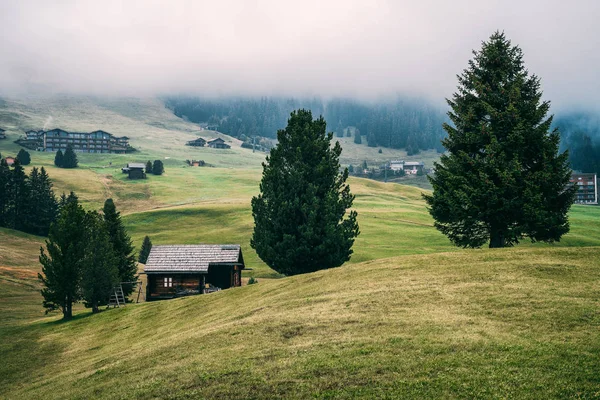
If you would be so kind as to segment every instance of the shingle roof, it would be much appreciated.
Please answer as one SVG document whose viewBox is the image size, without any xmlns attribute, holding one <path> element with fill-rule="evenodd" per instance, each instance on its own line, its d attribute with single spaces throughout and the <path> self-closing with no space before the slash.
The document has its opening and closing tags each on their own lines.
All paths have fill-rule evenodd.
<svg viewBox="0 0 600 400">
<path fill-rule="evenodd" d="M 144 270 L 146 273 L 169 272 L 192 272 L 207 273 L 210 265 L 223 263 L 228 264 L 243 264 L 243 260 L 240 245 L 161 245 L 152 247 Z"/>
<path fill-rule="evenodd" d="M 146 166 L 146 164 L 142 163 L 128 163 L 128 168 L 132 169 L 144 169 Z"/>
</svg>

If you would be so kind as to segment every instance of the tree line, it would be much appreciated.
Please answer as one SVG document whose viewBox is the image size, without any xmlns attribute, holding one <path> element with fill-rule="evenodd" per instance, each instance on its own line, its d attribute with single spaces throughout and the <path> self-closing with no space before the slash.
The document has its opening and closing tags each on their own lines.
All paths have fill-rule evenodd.
<svg viewBox="0 0 600 400">
<path fill-rule="evenodd" d="M 64 319 L 71 319 L 73 304 L 82 300 L 85 306 L 91 308 L 94 313 L 99 311 L 99 307 L 107 304 L 114 286 L 121 282 L 132 282 L 137 280 L 137 267 L 133 244 L 123 225 L 120 215 L 111 198 L 105 201 L 102 213 L 95 211 L 85 211 L 79 202 L 77 196 L 72 192 L 67 196 L 63 196 L 60 212 L 55 222 L 51 225 L 46 243 L 46 249 L 41 248 L 39 261 L 42 265 L 42 273 L 37 275 L 43 285 L 42 293 L 44 306 L 47 312 L 58 310 L 62 311 Z M 123 286 L 125 297 L 133 291 L 133 285 Z"/>
<path fill-rule="evenodd" d="M 573 169 L 586 173 L 594 172 L 600 174 L 600 117 L 587 113 L 571 113 L 565 114 L 556 119 L 554 126 L 560 130 L 562 142 L 562 149 L 569 149 L 569 160 Z"/>
<path fill-rule="evenodd" d="M 367 103 L 349 99 L 334 99 L 325 101 L 318 99 L 270 98 L 220 99 L 216 100 L 186 97 L 166 98 L 166 105 L 177 115 L 197 123 L 205 123 L 219 131 L 238 138 L 245 136 L 257 136 L 274 138 L 278 130 L 285 128 L 290 112 L 300 108 L 309 110 L 315 115 L 322 115 L 328 123 L 327 129 L 340 137 L 348 133 L 348 127 L 354 127 L 354 134 L 358 135 L 357 144 L 362 142 L 360 136 L 365 136 L 367 145 L 373 147 L 403 148 L 413 155 L 422 150 L 431 149 L 444 150 L 439 141 L 446 136 L 441 124 L 447 119 L 442 110 L 424 101 L 404 98 L 400 97 L 393 101 L 374 103 Z"/>
<path fill-rule="evenodd" d="M 48 234 L 51 224 L 56 220 L 60 206 L 52 189 L 52 182 L 43 166 L 40 170 L 34 166 L 28 176 L 25 172 L 18 157 L 11 169 L 3 158 L 0 162 L 0 226 L 21 231 L 32 234 L 44 236 Z"/>
</svg>

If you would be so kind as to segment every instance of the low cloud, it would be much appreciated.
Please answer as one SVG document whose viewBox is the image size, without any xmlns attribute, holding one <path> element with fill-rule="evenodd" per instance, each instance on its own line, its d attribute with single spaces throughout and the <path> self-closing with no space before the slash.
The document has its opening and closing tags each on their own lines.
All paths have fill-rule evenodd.
<svg viewBox="0 0 600 400">
<path fill-rule="evenodd" d="M 187 94 L 224 95 L 311 95 L 375 98 L 401 92 L 426 96 L 439 101 L 451 95 L 456 86 L 456 74 L 465 68 L 474 50 L 497 29 L 504 30 L 509 38 L 524 49 L 526 67 L 541 77 L 545 95 L 555 106 L 567 108 L 598 103 L 600 90 L 597 73 L 600 68 L 600 5 L 596 0 L 562 1 L 423 1 L 259 1 L 66 1 L 57 2 L 39 1 L 3 2 L 0 6 L 0 90 L 6 94 L 36 92 L 123 95 Z"/>
</svg>

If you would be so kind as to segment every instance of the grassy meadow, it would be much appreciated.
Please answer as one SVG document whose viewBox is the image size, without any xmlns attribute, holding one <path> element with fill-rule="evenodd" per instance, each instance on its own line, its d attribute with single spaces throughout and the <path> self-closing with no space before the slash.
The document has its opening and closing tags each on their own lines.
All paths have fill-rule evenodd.
<svg viewBox="0 0 600 400">
<path fill-rule="evenodd" d="M 19 147 L 12 143 L 22 130 L 42 127 L 45 123 L 73 130 L 103 129 L 129 138 L 140 151 L 130 155 L 79 154 L 80 168 L 69 170 L 53 167 L 54 154 L 31 152 L 32 166 L 46 167 L 58 193 L 74 190 L 87 209 L 99 209 L 107 197 L 113 198 L 138 249 L 145 234 L 156 244 L 241 243 L 248 268 L 245 277 L 255 276 L 260 283 L 216 293 L 161 302 L 135 304 L 95 315 L 78 305 L 74 321 L 60 322 L 58 314 L 44 315 L 37 277 L 39 249 L 45 239 L 0 228 L 0 398 L 15 399 L 42 398 L 138 398 L 142 399 L 251 398 L 599 398 L 600 393 L 600 207 L 573 206 L 570 214 L 571 232 L 555 245 L 524 243 L 514 248 L 465 250 L 454 247 L 434 227 L 417 187 L 350 177 L 361 233 L 354 245 L 352 259 L 342 267 L 284 279 L 263 263 L 249 245 L 253 227 L 249 199 L 257 194 L 264 155 L 234 146 L 231 150 L 185 148 L 184 142 L 198 136 L 218 136 L 172 115 L 158 100 L 56 97 L 50 101 L 38 98 L 0 101 L 0 126 L 7 126 L 9 140 L 0 141 L 0 153 L 15 155 Z M 165 163 L 165 175 L 132 182 L 119 170 L 126 162 L 160 159 Z M 409 158 L 344 142 L 344 164 L 357 164 L 367 157 Z M 200 168 L 186 167 L 185 159 L 203 159 L 213 166 Z"/>
</svg>

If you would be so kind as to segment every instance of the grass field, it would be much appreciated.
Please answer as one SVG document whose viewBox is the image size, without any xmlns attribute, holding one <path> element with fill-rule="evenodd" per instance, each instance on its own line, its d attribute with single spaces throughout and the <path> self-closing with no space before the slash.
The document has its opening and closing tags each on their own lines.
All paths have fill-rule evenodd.
<svg viewBox="0 0 600 400">
<path fill-rule="evenodd" d="M 405 256 L 349 265 L 336 269 L 284 279 L 262 281 L 257 284 L 209 295 L 130 306 L 93 316 L 83 313 L 67 324 L 43 318 L 17 327 L 2 327 L 2 334 L 11 338 L 0 343 L 3 361 L 0 365 L 0 398 L 138 398 L 142 399 L 231 398 L 534 398 L 592 398 L 600 396 L 600 366 L 599 307 L 600 289 L 599 248 L 565 248 L 543 249 L 521 248 Z"/>
<path fill-rule="evenodd" d="M 80 155 L 81 167 L 72 171 L 53 167 L 53 154 L 32 153 L 32 166 L 46 166 L 58 193 L 74 189 L 87 209 L 99 209 L 106 198 L 113 197 L 137 248 L 146 234 L 155 244 L 196 243 L 240 243 L 250 270 L 244 275 L 257 277 L 260 283 L 208 295 L 161 302 L 136 304 L 95 315 L 78 305 L 75 320 L 63 324 L 57 315 L 43 315 L 37 277 L 39 249 L 45 239 L 0 228 L 0 398 L 139 398 L 143 399 L 226 398 L 599 398 L 600 386 L 600 207 L 573 206 L 570 214 L 571 232 L 554 245 L 524 243 L 513 249 L 458 250 L 434 228 L 418 188 L 357 178 L 349 179 L 361 229 L 351 261 L 340 268 L 282 279 L 259 259 L 249 245 L 253 227 L 249 199 L 258 192 L 263 155 L 239 148 L 229 150 L 187 149 L 181 143 L 198 134 L 197 127 L 174 117 L 156 100 L 113 100 L 60 98 L 51 102 L 33 99 L 0 104 L 0 125 L 9 125 L 10 140 L 0 141 L 0 154 L 19 151 L 13 143 L 19 129 L 40 128 L 50 114 L 67 129 L 93 130 L 93 124 L 106 123 L 109 131 L 130 136 L 141 152 L 130 155 Z M 119 171 L 122 163 L 163 158 L 167 173 L 141 181 L 130 181 Z M 192 150 L 215 167 L 189 168 L 183 163 Z M 350 147 L 346 157 L 378 156 L 377 150 Z"/>
</svg>

